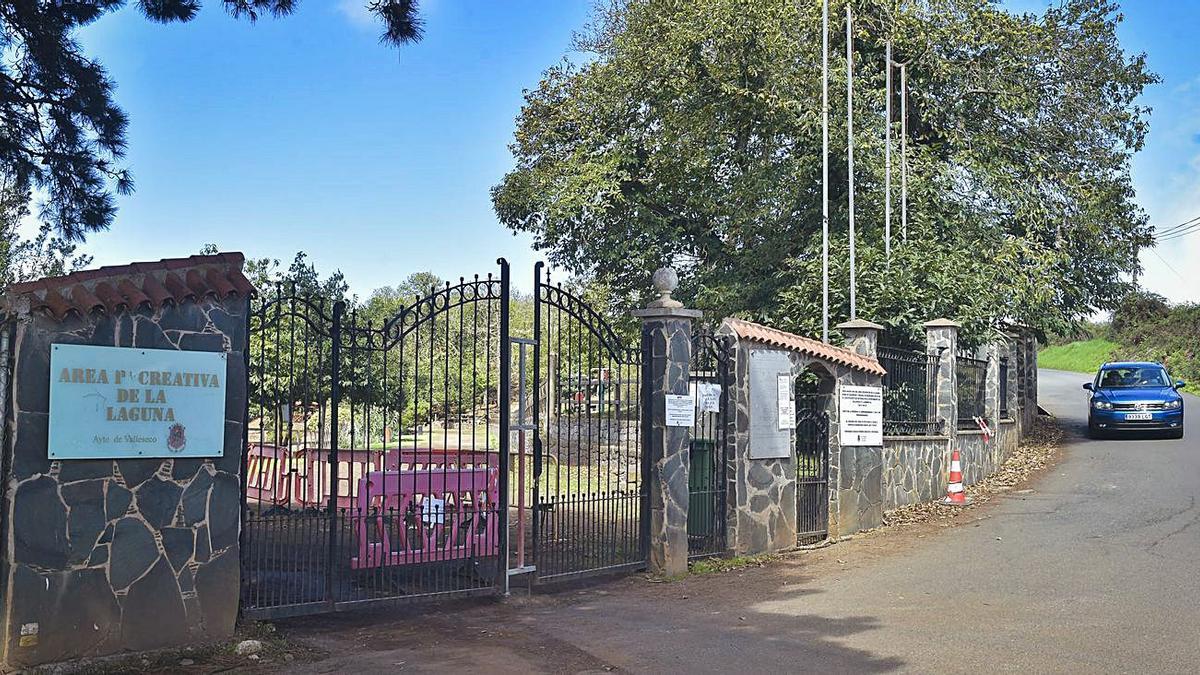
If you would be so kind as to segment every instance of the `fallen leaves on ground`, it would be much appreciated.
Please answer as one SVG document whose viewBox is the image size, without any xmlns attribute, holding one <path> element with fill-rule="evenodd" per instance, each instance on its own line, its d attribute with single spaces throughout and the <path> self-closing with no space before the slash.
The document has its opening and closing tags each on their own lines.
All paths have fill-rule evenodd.
<svg viewBox="0 0 1200 675">
<path fill-rule="evenodd" d="M 1032 431 L 1001 465 L 1000 469 L 980 482 L 966 487 L 966 494 L 972 503 L 966 506 L 946 507 L 937 502 L 914 504 L 886 512 L 883 519 L 886 526 L 943 521 L 948 521 L 963 511 L 989 501 L 998 494 L 1008 491 L 1027 480 L 1030 475 L 1046 466 L 1060 445 L 1063 435 L 1063 428 L 1055 420 L 1038 417 L 1035 421 Z"/>
</svg>

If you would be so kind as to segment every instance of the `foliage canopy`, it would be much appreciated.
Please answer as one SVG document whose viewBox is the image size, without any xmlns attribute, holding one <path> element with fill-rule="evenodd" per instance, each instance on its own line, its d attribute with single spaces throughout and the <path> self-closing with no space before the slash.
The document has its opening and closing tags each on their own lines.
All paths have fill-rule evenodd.
<svg viewBox="0 0 1200 675">
<path fill-rule="evenodd" d="M 1120 16 L 1112 0 L 1064 0 L 1041 15 L 1009 13 L 989 0 L 934 0 L 918 3 L 852 0 L 857 23 L 854 37 L 856 194 L 859 314 L 914 337 L 922 320 L 944 315 L 962 321 L 968 339 L 979 339 L 1013 321 L 1044 331 L 1059 331 L 1098 309 L 1113 307 L 1128 287 L 1121 278 L 1137 270 L 1137 250 L 1151 241 L 1145 216 L 1134 201 L 1128 165 L 1146 134 L 1148 110 L 1135 104 L 1144 87 L 1156 81 L 1141 56 L 1125 55 L 1115 35 Z M 492 191 L 499 220 L 515 231 L 529 232 L 554 263 L 629 295 L 645 289 L 647 272 L 669 261 L 681 272 L 680 296 L 704 310 L 745 315 L 808 334 L 819 333 L 821 298 L 821 4 L 789 0 L 615 0 L 597 7 L 594 23 L 575 41 L 587 59 L 554 65 L 525 97 L 512 146 L 517 165 Z M 831 2 L 831 311 L 835 322 L 848 318 L 848 268 L 844 2 Z M 900 229 L 898 142 L 893 151 L 893 236 L 890 262 L 884 254 L 884 52 L 888 39 L 908 72 L 908 227 Z M 890 121 L 899 133 L 899 96 Z"/>
</svg>

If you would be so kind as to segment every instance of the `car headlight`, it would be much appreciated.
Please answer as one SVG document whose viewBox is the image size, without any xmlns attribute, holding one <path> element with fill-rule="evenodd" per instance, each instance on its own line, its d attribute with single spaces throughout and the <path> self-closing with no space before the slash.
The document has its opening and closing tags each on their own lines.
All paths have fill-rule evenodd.
<svg viewBox="0 0 1200 675">
<path fill-rule="evenodd" d="M 1169 410 L 1173 410 L 1182 408 L 1182 399 L 1175 399 L 1177 400 L 1167 401 L 1164 405 L 1164 409 Z"/>
<path fill-rule="evenodd" d="M 1103 400 L 1097 399 L 1093 401 L 1093 405 L 1096 409 L 1103 410 L 1110 410 L 1113 408 L 1113 404 Z"/>
</svg>

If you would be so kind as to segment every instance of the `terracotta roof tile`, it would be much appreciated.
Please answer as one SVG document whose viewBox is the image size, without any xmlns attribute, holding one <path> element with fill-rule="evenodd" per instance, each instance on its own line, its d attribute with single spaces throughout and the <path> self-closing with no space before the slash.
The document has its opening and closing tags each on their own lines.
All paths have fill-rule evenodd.
<svg viewBox="0 0 1200 675">
<path fill-rule="evenodd" d="M 86 313 L 98 309 L 104 309 L 104 303 L 82 284 L 75 284 L 70 290 L 71 301 L 73 306 L 82 310 Z"/>
<path fill-rule="evenodd" d="M 155 276 L 147 274 L 143 280 L 142 289 L 149 297 L 153 306 L 161 306 L 165 301 L 174 299 L 171 294 Z"/>
<path fill-rule="evenodd" d="M 865 356 L 851 350 L 827 344 L 820 341 L 793 334 L 752 322 L 728 317 L 725 322 L 740 338 L 769 345 L 793 350 L 820 359 L 861 371 L 885 376 L 886 372 L 876 359 Z"/>
<path fill-rule="evenodd" d="M 143 306 L 157 308 L 167 303 L 179 303 L 188 299 L 221 298 L 232 296 L 247 297 L 255 292 L 253 286 L 243 273 L 244 256 L 238 252 L 210 254 L 78 271 L 71 274 L 9 285 L 2 305 L 10 310 L 18 299 L 27 300 L 30 310 L 45 310 L 60 319 L 70 312 L 86 315 L 94 311 L 114 312 L 123 307 L 132 308 Z"/>
<path fill-rule="evenodd" d="M 119 281 L 117 286 L 118 290 L 129 304 L 135 307 L 143 304 L 150 305 L 150 298 L 128 278 L 124 278 Z"/>
<path fill-rule="evenodd" d="M 168 274 L 163 279 L 164 285 L 171 294 L 174 302 L 180 303 L 193 296 L 182 280 L 176 274 Z"/>
</svg>

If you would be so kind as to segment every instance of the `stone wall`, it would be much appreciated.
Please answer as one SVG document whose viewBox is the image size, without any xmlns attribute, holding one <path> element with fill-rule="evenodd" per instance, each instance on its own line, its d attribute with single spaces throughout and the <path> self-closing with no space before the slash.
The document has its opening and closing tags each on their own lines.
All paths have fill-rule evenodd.
<svg viewBox="0 0 1200 675">
<path fill-rule="evenodd" d="M 736 334 L 728 332 L 735 339 L 733 351 L 734 393 L 732 397 L 734 416 L 733 451 L 727 454 L 728 493 L 727 498 L 727 547 L 736 554 L 744 555 L 790 549 L 796 546 L 796 456 L 771 459 L 750 459 L 749 344 L 736 340 Z"/>
<path fill-rule="evenodd" d="M 829 537 L 834 538 L 881 525 L 884 506 L 883 487 L 883 448 L 863 446 L 842 447 L 839 442 L 836 392 L 839 385 L 880 386 L 880 375 L 800 350 L 770 345 L 742 336 L 726 321 L 721 331 L 732 338 L 734 385 L 733 447 L 727 458 L 728 493 L 727 504 L 727 540 L 729 549 L 736 554 L 746 555 L 791 549 L 797 545 L 797 463 L 795 453 L 795 431 L 792 435 L 792 454 L 788 457 L 767 459 L 751 458 L 749 361 L 751 350 L 776 351 L 787 355 L 793 379 L 808 370 L 821 376 L 820 392 L 826 395 L 826 412 L 829 424 L 828 488 L 829 510 Z M 876 364 L 872 354 L 863 363 Z M 825 345 L 824 350 L 845 351 Z"/>
<path fill-rule="evenodd" d="M 835 389 L 828 398 L 830 461 L 830 536 L 836 538 L 881 525 L 884 507 L 882 474 L 883 475 L 883 446 L 841 446 L 838 431 L 840 421 Z M 834 379 L 838 386 L 847 385 L 881 387 L 879 375 L 841 368 L 835 370 Z M 808 366 L 798 364 L 800 371 Z"/>
<path fill-rule="evenodd" d="M 981 431 L 959 431 L 954 445 L 960 450 L 964 485 L 973 485 L 995 472 L 1003 460 L 1001 448 L 995 435 L 985 438 Z"/>
<path fill-rule="evenodd" d="M 883 483 L 884 509 L 889 510 L 908 505 L 928 502 L 943 498 L 946 494 L 948 471 L 947 459 L 950 439 L 946 437 L 887 437 L 883 452 L 884 464 Z"/>
<path fill-rule="evenodd" d="M 4 660 L 8 667 L 54 662 L 79 657 L 186 644 L 230 635 L 236 618 L 239 594 L 240 481 L 245 400 L 246 293 L 228 291 L 205 293 L 202 284 L 190 284 L 181 297 L 160 303 L 125 303 L 108 311 L 73 309 L 56 318 L 53 311 L 37 309 L 40 298 L 9 297 L 10 311 L 15 313 L 9 419 L 11 434 L 5 446 L 3 561 L 4 601 Z M 227 360 L 224 456 L 213 459 L 48 460 L 47 456 L 49 359 L 51 345 L 58 343 L 226 352 Z M 241 254 L 235 254 L 236 270 L 225 257 L 207 256 L 202 261 L 241 277 Z"/>
<path fill-rule="evenodd" d="M 733 447 L 727 457 L 727 508 L 728 546 L 734 554 L 752 554 L 793 548 L 797 529 L 795 458 L 751 459 L 749 351 L 775 349 L 788 355 L 793 377 L 807 370 L 819 372 L 829 421 L 829 537 L 834 538 L 880 525 L 885 510 L 942 499 L 946 496 L 951 450 L 960 449 L 965 483 L 973 484 L 994 473 L 1019 443 L 1036 410 L 1036 339 L 1017 335 L 978 349 L 978 357 L 988 359 L 985 405 L 992 434 L 986 440 L 981 431 L 957 430 L 956 354 L 958 350 L 958 323 L 940 318 L 926 323 L 926 353 L 937 356 L 933 404 L 937 417 L 945 421 L 944 435 L 887 437 L 882 447 L 839 447 L 836 389 L 840 385 L 880 386 L 880 376 L 871 372 L 882 327 L 860 319 L 837 326 L 846 339 L 846 350 L 817 343 L 746 322 L 726 320 L 721 331 L 733 339 L 734 413 L 730 419 Z M 1001 404 L 1000 359 L 1005 356 L 1009 362 L 1006 406 Z M 855 368 L 838 359 L 847 351 L 871 360 Z"/>
</svg>

